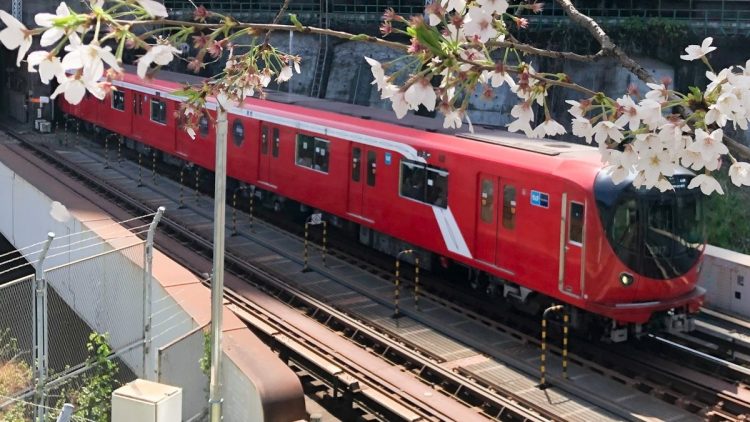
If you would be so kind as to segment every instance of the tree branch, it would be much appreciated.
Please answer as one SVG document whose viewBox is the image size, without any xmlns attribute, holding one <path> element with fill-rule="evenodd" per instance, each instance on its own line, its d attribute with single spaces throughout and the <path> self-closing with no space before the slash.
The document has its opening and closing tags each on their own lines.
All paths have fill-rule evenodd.
<svg viewBox="0 0 750 422">
<path fill-rule="evenodd" d="M 308 26 L 301 26 L 277 24 L 268 24 L 238 23 L 232 26 L 232 29 L 247 30 L 252 30 L 260 32 L 271 31 L 292 31 L 302 33 L 328 35 L 337 38 L 366 42 L 391 48 L 402 51 L 407 51 L 409 46 L 401 43 L 380 39 L 376 37 L 363 34 L 356 35 L 346 32 Z M 185 22 L 176 20 L 162 19 L 155 19 L 153 20 L 115 20 L 116 23 L 123 25 L 135 26 L 160 25 L 173 25 L 177 27 L 190 27 L 198 29 L 216 30 L 225 26 L 222 24 L 217 24 L 190 22 Z"/>
<path fill-rule="evenodd" d="M 743 161 L 750 162 L 750 147 L 747 146 L 741 143 L 726 135 L 724 135 L 724 142 L 732 155 L 737 158 Z"/>
<path fill-rule="evenodd" d="M 275 17 L 272 23 L 277 25 L 279 21 L 289 6 L 290 0 L 285 0 L 277 15 Z M 267 44 L 270 42 L 270 36 L 273 31 L 269 30 L 266 34 L 264 43 Z"/>
<path fill-rule="evenodd" d="M 532 55 L 554 58 L 562 60 L 568 60 L 584 62 L 595 62 L 605 56 L 603 52 L 601 51 L 593 55 L 583 55 L 571 52 L 567 52 L 541 49 L 524 43 L 519 42 L 512 38 L 511 41 L 490 41 L 485 44 L 489 47 L 506 48 L 511 48 Z"/>
<path fill-rule="evenodd" d="M 598 23 L 588 16 L 582 13 L 572 4 L 571 0 L 556 0 L 559 5 L 564 9 L 572 21 L 588 30 L 591 35 L 598 41 L 601 46 L 603 55 L 613 57 L 626 69 L 633 73 L 637 77 L 644 82 L 649 83 L 654 83 L 656 82 L 647 70 L 630 57 L 619 47 L 613 43 L 607 34 Z"/>
</svg>

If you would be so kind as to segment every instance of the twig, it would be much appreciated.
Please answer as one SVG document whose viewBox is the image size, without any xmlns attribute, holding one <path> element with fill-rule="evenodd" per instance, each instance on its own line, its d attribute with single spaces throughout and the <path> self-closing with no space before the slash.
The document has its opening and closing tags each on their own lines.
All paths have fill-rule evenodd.
<svg viewBox="0 0 750 422">
<path fill-rule="evenodd" d="M 562 60 L 568 60 L 584 62 L 595 62 L 605 56 L 602 50 L 592 55 L 582 55 L 577 53 L 551 50 L 541 49 L 512 39 L 511 41 L 491 41 L 486 44 L 488 47 L 509 48 L 518 50 L 531 55 L 554 58 Z"/>
<path fill-rule="evenodd" d="M 277 15 L 275 17 L 272 23 L 273 24 L 278 24 L 278 23 L 285 12 L 288 8 L 290 1 L 291 0 L 285 0 Z M 273 31 L 274 30 L 269 30 L 266 34 L 264 42 L 265 45 L 269 44 L 270 40 L 270 36 Z"/>
</svg>

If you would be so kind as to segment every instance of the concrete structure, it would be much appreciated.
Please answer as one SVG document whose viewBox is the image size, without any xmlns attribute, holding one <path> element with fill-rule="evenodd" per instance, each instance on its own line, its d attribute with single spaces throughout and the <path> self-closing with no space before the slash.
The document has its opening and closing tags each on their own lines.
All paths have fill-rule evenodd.
<svg viewBox="0 0 750 422">
<path fill-rule="evenodd" d="M 117 248 L 129 232 L 113 223 L 128 217 L 122 216 L 112 217 L 86 197 L 69 189 L 61 180 L 66 180 L 64 174 L 46 173 L 41 169 L 22 160 L 4 146 L 0 146 L 0 203 L 5 204 L 0 210 L 0 232 L 18 248 L 35 243 L 45 238 L 48 231 L 64 234 L 87 230 L 107 241 L 101 248 Z M 153 347 L 158 349 L 161 364 L 159 380 L 183 388 L 183 415 L 188 419 L 205 408 L 207 380 L 200 372 L 197 361 L 202 355 L 202 330 L 210 320 L 210 294 L 197 277 L 157 250 L 154 256 L 154 330 Z M 233 314 L 225 309 L 223 329 L 225 362 L 223 369 L 225 421 L 268 420 L 296 420 L 304 417 L 304 400 L 298 378 Z M 80 280 L 70 284 L 64 296 L 66 303 L 80 315 L 93 315 L 95 321 L 98 316 L 99 304 L 83 300 L 92 286 L 100 285 L 98 280 Z M 53 219 L 49 211 L 53 200 L 67 205 L 72 217 L 69 221 L 61 222 Z M 108 318 L 118 332 L 141 328 L 132 326 L 133 322 L 126 317 Z M 124 359 L 134 373 L 141 373 L 141 356 L 131 356 Z M 48 265 L 55 265 L 77 257 L 60 255 L 55 262 L 51 258 Z M 126 298 L 118 296 L 113 301 L 122 301 L 123 308 L 127 308 Z"/>
</svg>

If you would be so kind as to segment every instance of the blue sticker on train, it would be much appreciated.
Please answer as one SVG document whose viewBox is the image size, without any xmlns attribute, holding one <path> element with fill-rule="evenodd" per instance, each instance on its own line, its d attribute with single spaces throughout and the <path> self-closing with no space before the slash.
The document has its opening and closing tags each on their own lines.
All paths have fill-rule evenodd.
<svg viewBox="0 0 750 422">
<path fill-rule="evenodd" d="M 547 193 L 543 193 L 538 191 L 532 190 L 530 199 L 531 205 L 545 208 L 549 208 L 549 196 Z"/>
<path fill-rule="evenodd" d="M 391 153 L 389 152 L 385 152 L 384 156 L 385 160 L 385 165 L 391 165 Z"/>
</svg>

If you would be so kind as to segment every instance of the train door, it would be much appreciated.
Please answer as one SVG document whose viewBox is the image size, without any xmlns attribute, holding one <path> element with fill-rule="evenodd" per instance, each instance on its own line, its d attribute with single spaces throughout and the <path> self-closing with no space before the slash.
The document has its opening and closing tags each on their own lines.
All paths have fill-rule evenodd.
<svg viewBox="0 0 750 422">
<path fill-rule="evenodd" d="M 519 260 L 519 249 L 517 245 L 517 190 L 518 186 L 516 182 L 502 178 L 497 181 L 498 194 L 497 227 L 495 265 L 502 269 L 516 273 Z"/>
<path fill-rule="evenodd" d="M 147 100 L 145 94 L 133 90 L 133 95 L 132 132 L 132 137 L 138 140 L 142 140 L 143 136 L 140 129 L 147 127 L 143 125 L 149 123 L 148 119 L 149 119 L 147 106 L 145 104 Z"/>
<path fill-rule="evenodd" d="M 362 209 L 364 189 L 364 179 L 362 176 L 363 170 L 365 166 L 362 165 L 363 157 L 363 148 L 359 145 L 352 143 L 350 150 L 350 168 L 351 174 L 349 180 L 348 205 L 348 212 L 355 215 L 362 216 Z"/>
<path fill-rule="evenodd" d="M 271 155 L 270 150 L 271 138 L 270 140 L 271 132 L 270 127 L 266 124 L 261 124 L 260 144 L 258 160 L 258 180 L 271 183 L 270 176 L 270 169 L 271 165 L 270 160 Z"/>
<path fill-rule="evenodd" d="M 581 296 L 584 287 L 585 265 L 583 261 L 585 256 L 585 222 L 586 202 L 568 194 L 563 194 L 561 217 L 561 267 L 559 282 L 559 289 L 563 292 L 577 297 Z"/>
<path fill-rule="evenodd" d="M 365 173 L 362 197 L 362 211 L 361 216 L 365 218 L 372 216 L 372 210 L 377 208 L 377 193 L 376 191 L 378 175 L 378 154 L 376 150 L 368 148 L 362 148 L 362 156 L 364 160 L 365 167 L 364 172 Z"/>
</svg>

